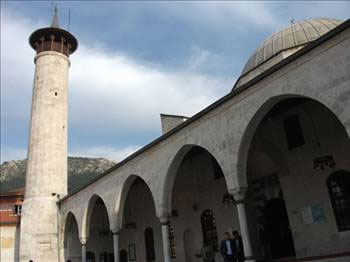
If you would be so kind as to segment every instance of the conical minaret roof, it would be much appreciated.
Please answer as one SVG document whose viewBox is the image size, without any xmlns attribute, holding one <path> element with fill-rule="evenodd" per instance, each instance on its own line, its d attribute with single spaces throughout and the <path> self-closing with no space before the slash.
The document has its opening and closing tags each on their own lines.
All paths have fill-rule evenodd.
<svg viewBox="0 0 350 262">
<path fill-rule="evenodd" d="M 67 56 L 67 58 L 71 54 L 77 49 L 78 43 L 76 38 L 69 32 L 59 27 L 58 11 L 57 6 L 55 6 L 51 24 L 49 27 L 41 28 L 32 33 L 29 39 L 29 42 L 31 46 L 38 54 L 45 51 L 55 51 L 63 54 Z"/>
<path fill-rule="evenodd" d="M 58 13 L 57 15 L 58 10 L 57 9 L 57 5 L 55 5 L 53 18 L 52 20 L 51 27 L 56 28 L 60 28 L 59 26 Z"/>
</svg>

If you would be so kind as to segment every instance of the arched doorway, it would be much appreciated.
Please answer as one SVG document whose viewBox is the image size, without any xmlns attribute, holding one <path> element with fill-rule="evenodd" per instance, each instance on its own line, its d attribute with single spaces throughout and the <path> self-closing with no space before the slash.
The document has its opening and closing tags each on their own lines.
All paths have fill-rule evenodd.
<svg viewBox="0 0 350 262">
<path fill-rule="evenodd" d="M 68 261 L 68 260 L 73 261 L 81 258 L 81 246 L 79 238 L 79 232 L 77 222 L 75 216 L 70 211 L 67 216 L 66 220 L 65 229 L 64 240 L 65 260 Z"/>
<path fill-rule="evenodd" d="M 277 152 L 270 152 L 271 148 L 269 143 L 261 143 L 256 142 L 249 156 L 248 180 L 249 190 L 247 194 L 247 204 L 248 220 L 250 227 L 252 238 L 252 243 L 257 259 L 268 261 L 275 258 L 295 257 L 295 252 L 287 252 L 282 250 L 290 250 L 294 251 L 294 245 L 290 230 L 288 216 L 285 204 L 282 186 L 279 178 L 281 174 L 285 174 L 289 172 L 287 167 L 277 166 L 277 163 L 285 162 L 282 155 L 278 155 Z M 280 243 L 282 238 L 278 233 L 285 235 L 289 234 L 290 238 L 286 242 Z"/>
<path fill-rule="evenodd" d="M 97 255 L 97 259 L 102 260 L 106 260 L 109 253 L 113 253 L 113 237 L 110 228 L 109 218 L 106 206 L 104 202 L 100 196 L 94 195 L 89 201 L 87 225 L 88 227 L 88 240 L 86 245 L 87 253 L 91 252 L 91 261 L 95 261 Z"/>
<path fill-rule="evenodd" d="M 174 228 L 174 234 L 176 241 L 176 258 L 179 261 L 197 261 L 196 255 L 203 246 L 203 244 L 210 245 L 218 253 L 219 242 L 224 236 L 224 232 L 236 230 L 240 231 L 237 213 L 232 201 L 223 201 L 227 193 L 226 180 L 223 172 L 218 162 L 212 154 L 203 147 L 191 145 L 185 145 L 177 154 L 174 159 L 178 164 L 172 174 L 173 182 L 170 192 L 171 194 L 171 214 L 170 221 Z M 176 158 L 181 155 L 180 159 Z"/>
<path fill-rule="evenodd" d="M 120 262 L 128 262 L 127 251 L 124 249 L 120 251 Z"/>
<path fill-rule="evenodd" d="M 148 262 L 152 262 L 156 260 L 155 252 L 154 241 L 153 229 L 151 227 L 147 227 L 144 234 L 145 240 L 146 257 L 146 261 Z"/>
<path fill-rule="evenodd" d="M 326 214 L 333 213 L 331 202 L 328 195 L 327 180 L 328 175 L 339 169 L 349 169 L 348 152 L 350 152 L 350 141 L 345 129 L 334 114 L 319 102 L 308 98 L 294 97 L 281 100 L 264 113 L 258 112 L 249 125 L 240 146 L 240 152 L 243 152 L 239 160 L 241 165 L 245 165 L 245 175 L 239 176 L 243 178 L 240 184 L 248 186 L 247 201 L 247 214 L 254 255 L 257 260 L 265 260 L 278 259 L 292 257 L 320 256 L 320 247 L 328 251 L 323 253 L 330 255 L 332 251 L 332 243 L 337 246 L 342 246 L 345 240 L 339 237 L 335 241 L 331 228 L 336 228 L 336 219 L 326 219 Z M 321 236 L 316 237 L 314 233 L 316 223 Z M 261 110 L 266 110 L 264 105 Z M 246 150 L 246 158 L 243 156 Z"/>
<path fill-rule="evenodd" d="M 184 232 L 183 237 L 184 248 L 185 258 L 185 262 L 193 262 L 195 259 L 195 255 L 196 251 L 194 245 L 194 240 L 193 233 L 190 229 L 186 229 Z"/>
<path fill-rule="evenodd" d="M 119 245 L 120 249 L 129 250 L 128 255 L 130 261 L 155 261 L 163 257 L 163 250 L 161 236 L 161 225 L 159 220 L 156 215 L 154 202 L 152 193 L 147 184 L 140 176 L 133 175 L 128 178 L 124 184 L 125 188 L 123 190 L 124 195 L 122 197 L 123 200 L 121 204 L 122 212 L 122 228 L 119 235 Z"/>
<path fill-rule="evenodd" d="M 265 206 L 263 211 L 264 215 L 265 229 L 266 239 L 270 246 L 272 259 L 275 259 L 295 256 L 294 244 L 293 241 L 287 212 L 285 202 L 282 198 L 274 198 L 269 200 Z"/>
</svg>

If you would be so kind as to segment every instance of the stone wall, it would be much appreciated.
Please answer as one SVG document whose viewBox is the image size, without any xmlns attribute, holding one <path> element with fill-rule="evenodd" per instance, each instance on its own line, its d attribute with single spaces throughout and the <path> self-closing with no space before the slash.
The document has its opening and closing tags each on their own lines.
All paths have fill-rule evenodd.
<svg viewBox="0 0 350 262">
<path fill-rule="evenodd" d="M 87 236 L 88 216 L 90 208 L 89 201 L 94 196 L 100 196 L 106 205 L 111 230 L 116 230 L 121 226 L 124 201 L 130 186 L 129 177 L 136 175 L 142 178 L 150 189 L 154 202 L 157 217 L 171 212 L 170 202 L 176 171 L 181 162 L 187 146 L 197 145 L 204 148 L 214 156 L 223 171 L 227 189 L 233 189 L 248 186 L 247 172 L 249 147 L 259 123 L 270 109 L 278 102 L 291 97 L 306 97 L 319 102 L 335 114 L 344 127 L 344 136 L 333 136 L 335 126 L 327 124 L 326 128 L 321 128 L 320 137 L 332 138 L 325 148 L 335 150 L 337 168 L 350 169 L 344 160 L 349 148 L 334 146 L 333 142 L 350 135 L 350 106 L 349 93 L 350 79 L 349 75 L 350 61 L 350 52 L 348 52 L 350 44 L 350 30 L 347 29 L 265 78 L 256 83 L 248 89 L 227 100 L 195 121 L 188 120 L 187 126 L 124 163 L 99 180 L 61 202 L 62 208 L 62 227 L 64 227 L 66 214 L 72 211 L 78 222 L 79 236 L 83 238 Z M 324 183 L 327 175 L 314 173 L 309 166 L 305 166 L 302 161 L 310 161 L 314 154 L 314 148 L 306 147 L 302 153 L 287 152 L 289 175 L 283 174 L 279 179 L 284 193 L 298 256 L 327 254 L 332 250 L 343 250 L 349 240 L 346 234 L 336 232 L 335 225 Z M 313 203 L 323 204 L 327 222 L 319 225 L 303 225 L 300 221 L 299 209 Z M 315 114 L 323 119 L 324 115 L 321 111 Z M 308 121 L 302 124 L 309 130 Z M 309 183 L 314 183 L 314 188 L 310 190 Z M 312 139 L 313 135 L 306 133 Z M 324 238 L 318 234 L 324 234 Z M 313 232 L 318 232 L 316 236 Z"/>
<path fill-rule="evenodd" d="M 328 192 L 327 181 L 329 175 L 337 170 L 350 170 L 350 163 L 347 158 L 350 151 L 350 140 L 343 127 L 331 112 L 316 102 L 308 101 L 274 118 L 263 121 L 259 126 L 253 141 L 251 156 L 248 162 L 250 167 L 248 176 L 250 181 L 249 185 L 260 178 L 275 174 L 278 184 L 269 184 L 265 183 L 263 192 L 265 202 L 274 197 L 277 197 L 281 188 L 286 205 L 297 257 L 319 256 L 338 253 L 347 252 L 350 245 L 350 232 L 339 232 L 336 223 Z M 283 120 L 289 115 L 298 114 L 305 140 L 305 144 L 289 151 L 283 127 Z M 306 224 L 302 218 L 302 209 L 313 205 L 320 205 L 324 211 L 325 221 L 321 223 Z M 336 167 L 322 171 L 313 169 L 313 159 L 324 154 L 333 155 Z M 253 235 L 255 250 L 259 251 L 257 220 L 251 219 L 251 234 Z M 279 161 L 271 151 L 277 146 L 283 155 L 286 167 L 278 167 Z M 249 210 L 253 218 L 258 211 L 250 198 Z M 254 197 L 253 191 L 250 197 Z"/>
<path fill-rule="evenodd" d="M 31 260 L 39 262 L 44 261 L 53 261 L 57 260 L 58 254 L 58 208 L 56 203 L 59 198 L 67 195 L 67 113 L 68 71 L 70 63 L 66 56 L 54 51 L 46 51 L 39 54 L 34 58 L 36 64 L 33 88 L 32 107 L 28 153 L 28 160 L 26 176 L 25 198 L 23 203 L 21 223 L 21 233 L 20 260 L 24 262 Z"/>
</svg>

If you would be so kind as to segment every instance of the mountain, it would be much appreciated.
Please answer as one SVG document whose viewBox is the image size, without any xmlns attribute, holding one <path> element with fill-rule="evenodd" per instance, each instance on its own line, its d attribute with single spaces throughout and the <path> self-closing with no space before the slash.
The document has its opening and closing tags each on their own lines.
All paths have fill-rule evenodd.
<svg viewBox="0 0 350 262">
<path fill-rule="evenodd" d="M 97 177 L 105 171 L 115 165 L 116 163 L 110 160 L 103 158 L 96 158 L 74 157 L 68 157 L 68 192 L 71 193 L 81 188 L 92 180 Z M 15 161 L 7 161 L 2 163 L 0 167 L 1 172 L 0 181 L 0 192 L 4 192 L 24 187 L 25 181 L 25 177 L 27 162 L 27 160 L 17 160 Z"/>
</svg>

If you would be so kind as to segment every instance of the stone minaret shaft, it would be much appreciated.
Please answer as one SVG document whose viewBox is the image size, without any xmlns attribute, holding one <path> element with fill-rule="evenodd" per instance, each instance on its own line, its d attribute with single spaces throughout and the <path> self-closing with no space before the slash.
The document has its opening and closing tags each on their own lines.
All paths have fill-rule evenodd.
<svg viewBox="0 0 350 262">
<path fill-rule="evenodd" d="M 25 196 L 22 211 L 20 243 L 20 261 L 27 262 L 31 260 L 36 262 L 59 261 L 58 230 L 59 216 L 57 202 L 59 198 L 67 195 L 67 103 L 69 59 L 69 55 L 77 49 L 77 41 L 74 36 L 59 27 L 57 13 L 56 9 L 51 27 L 43 28 L 36 31 L 29 38 L 30 45 L 36 50 L 35 63 L 35 72 L 32 99 L 32 106 L 28 155 L 28 160 L 25 189 Z"/>
</svg>

